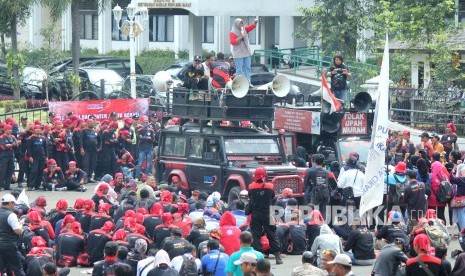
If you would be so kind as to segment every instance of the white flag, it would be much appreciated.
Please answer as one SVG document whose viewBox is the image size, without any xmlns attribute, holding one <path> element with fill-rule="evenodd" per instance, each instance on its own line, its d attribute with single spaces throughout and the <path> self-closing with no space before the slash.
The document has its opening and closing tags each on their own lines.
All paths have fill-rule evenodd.
<svg viewBox="0 0 465 276">
<path fill-rule="evenodd" d="M 384 191 L 384 185 L 385 159 L 386 141 L 388 138 L 388 133 L 389 129 L 388 124 L 388 104 L 389 82 L 389 55 L 388 36 L 386 33 L 386 38 L 378 89 L 378 97 L 375 110 L 374 121 L 372 129 L 371 143 L 367 161 L 365 180 L 363 186 L 360 204 L 360 217 L 369 210 L 382 204 Z"/>
</svg>

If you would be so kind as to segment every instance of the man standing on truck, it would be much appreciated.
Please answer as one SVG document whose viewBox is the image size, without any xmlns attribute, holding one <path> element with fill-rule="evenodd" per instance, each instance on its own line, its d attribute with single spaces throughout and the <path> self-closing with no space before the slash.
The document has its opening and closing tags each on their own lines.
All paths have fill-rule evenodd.
<svg viewBox="0 0 465 276">
<path fill-rule="evenodd" d="M 311 203 L 316 209 L 317 207 L 320 212 L 326 220 L 326 207 L 329 202 L 329 187 L 328 182 L 329 176 L 329 172 L 322 167 L 324 163 L 325 159 L 324 155 L 320 154 L 314 154 L 312 157 L 312 167 L 306 171 L 305 186 L 305 203 L 307 204 Z"/>
<path fill-rule="evenodd" d="M 261 251 L 262 247 L 261 242 L 261 238 L 264 231 L 269 241 L 271 250 L 275 254 L 276 264 L 283 264 L 280 254 L 279 243 L 276 232 L 276 226 L 272 217 L 270 221 L 270 207 L 272 204 L 272 200 L 275 198 L 274 185 L 266 182 L 266 169 L 260 167 L 255 170 L 254 177 L 255 181 L 248 185 L 251 207 L 250 207 L 251 216 L 250 227 L 253 238 L 253 248 L 258 251 Z"/>
</svg>

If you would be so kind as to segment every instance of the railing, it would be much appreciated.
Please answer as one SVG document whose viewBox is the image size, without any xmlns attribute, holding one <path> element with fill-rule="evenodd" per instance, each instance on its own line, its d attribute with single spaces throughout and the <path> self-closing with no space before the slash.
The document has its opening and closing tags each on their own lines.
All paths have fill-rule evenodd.
<svg viewBox="0 0 465 276">
<path fill-rule="evenodd" d="M 332 57 L 328 56 L 324 56 L 318 46 L 311 46 L 309 47 L 305 47 L 281 49 L 259 50 L 255 50 L 253 56 L 253 61 L 260 61 L 266 63 L 270 69 L 283 69 L 287 68 L 292 69 L 292 73 L 296 75 L 300 69 L 315 69 L 316 73 L 315 77 L 318 78 L 323 70 L 327 70 L 333 63 Z M 379 73 L 379 68 L 375 65 L 348 60 L 345 61 L 353 77 L 347 81 L 349 81 L 350 94 L 355 94 L 363 90 L 359 87 L 367 80 L 375 76 Z"/>
<path fill-rule="evenodd" d="M 401 88 L 390 88 L 390 108 L 389 117 L 391 121 L 400 123 L 411 126 L 418 129 L 422 129 L 426 131 L 433 131 L 437 133 L 445 133 L 445 125 L 449 121 L 453 121 L 457 127 L 457 133 L 461 134 L 465 133 L 465 101 L 461 100 L 461 91 L 449 91 L 445 89 L 433 89 Z"/>
<path fill-rule="evenodd" d="M 0 114 L 0 120 L 4 121 L 8 117 L 12 117 L 14 118 L 16 122 L 20 122 L 20 118 L 22 117 L 26 117 L 28 118 L 28 122 L 33 122 L 36 120 L 40 120 L 43 124 L 48 118 L 48 113 L 47 115 L 48 107 L 40 107 L 42 108 L 29 109 L 18 111 L 11 112 Z"/>
</svg>

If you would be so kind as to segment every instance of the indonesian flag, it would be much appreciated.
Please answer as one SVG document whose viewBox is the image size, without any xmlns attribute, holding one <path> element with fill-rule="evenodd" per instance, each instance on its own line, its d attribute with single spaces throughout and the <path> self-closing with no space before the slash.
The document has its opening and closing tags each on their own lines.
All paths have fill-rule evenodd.
<svg viewBox="0 0 465 276">
<path fill-rule="evenodd" d="M 326 80 L 326 78 L 324 72 L 322 74 L 322 99 L 330 104 L 330 114 L 341 110 L 341 104 L 340 102 L 334 95 L 331 91 Z"/>
</svg>

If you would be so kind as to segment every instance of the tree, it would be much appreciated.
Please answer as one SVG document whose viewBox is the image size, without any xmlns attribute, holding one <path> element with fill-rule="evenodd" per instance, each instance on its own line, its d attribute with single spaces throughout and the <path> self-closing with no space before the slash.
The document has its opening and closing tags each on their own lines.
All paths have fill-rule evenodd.
<svg viewBox="0 0 465 276">
<path fill-rule="evenodd" d="M 294 34 L 297 38 L 309 40 L 312 44 L 320 40 L 322 50 L 325 55 L 330 55 L 335 52 L 339 52 L 350 58 L 355 58 L 357 49 L 366 48 L 369 44 L 369 39 L 363 37 L 362 30 L 371 29 L 371 22 L 373 22 L 374 6 L 372 0 L 347 0 L 343 1 L 337 0 L 314 0 L 314 7 L 308 8 L 300 8 L 303 18 L 303 24 L 297 28 Z"/>
<path fill-rule="evenodd" d="M 82 0 L 41 0 L 42 5 L 49 7 L 52 19 L 57 20 L 61 17 L 64 11 L 71 5 L 72 35 L 72 49 L 73 69 L 74 77 L 71 78 L 77 81 L 77 76 L 79 76 L 79 72 L 80 48 L 80 36 L 81 18 L 80 14 L 81 4 Z M 101 11 L 113 0 L 98 0 L 99 11 Z M 79 82 L 73 80 L 73 97 L 79 93 Z"/>
</svg>

